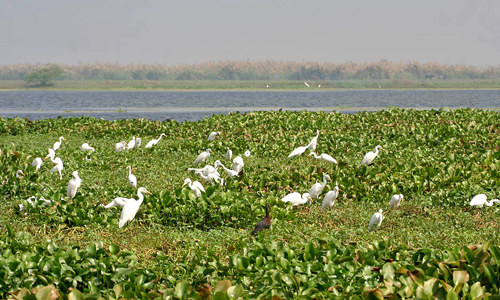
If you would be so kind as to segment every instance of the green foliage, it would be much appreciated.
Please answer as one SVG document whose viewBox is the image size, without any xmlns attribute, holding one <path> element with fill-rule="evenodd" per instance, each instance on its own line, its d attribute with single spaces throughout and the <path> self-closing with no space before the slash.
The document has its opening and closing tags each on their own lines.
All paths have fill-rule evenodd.
<svg viewBox="0 0 500 300">
<path fill-rule="evenodd" d="M 50 64 L 45 67 L 39 70 L 33 72 L 29 74 L 24 77 L 27 83 L 30 84 L 40 85 L 42 86 L 46 85 L 50 82 L 55 80 L 61 77 L 64 73 L 64 69 L 56 64 Z"/>
</svg>

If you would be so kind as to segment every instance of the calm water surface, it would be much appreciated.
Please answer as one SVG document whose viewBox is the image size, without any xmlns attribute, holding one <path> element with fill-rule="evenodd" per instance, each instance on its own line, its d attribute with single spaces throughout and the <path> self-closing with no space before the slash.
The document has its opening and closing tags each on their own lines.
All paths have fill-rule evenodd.
<svg viewBox="0 0 500 300">
<path fill-rule="evenodd" d="M 0 92 L 0 117 L 27 117 L 33 120 L 47 118 L 79 116 L 83 115 L 111 120 L 118 119 L 145 118 L 155 120 L 173 119 L 179 121 L 196 121 L 214 114 L 225 114 L 231 111 L 240 112 L 267 110 L 309 110 L 338 111 L 346 113 L 353 113 L 364 110 L 371 111 L 384 109 L 389 106 L 405 108 L 427 109 L 444 107 L 455 108 L 483 108 L 499 110 L 500 104 L 500 90 L 495 90 L 344 90 L 340 91 L 145 91 L 16 91 Z"/>
</svg>

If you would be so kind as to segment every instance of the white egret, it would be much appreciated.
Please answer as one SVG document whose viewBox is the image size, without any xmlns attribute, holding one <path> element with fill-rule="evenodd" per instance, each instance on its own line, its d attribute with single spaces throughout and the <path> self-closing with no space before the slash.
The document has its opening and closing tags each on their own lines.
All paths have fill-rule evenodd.
<svg viewBox="0 0 500 300">
<path fill-rule="evenodd" d="M 244 162 L 241 156 L 237 156 L 234 160 L 233 158 L 233 170 L 239 173 L 241 172 L 244 166 Z"/>
<path fill-rule="evenodd" d="M 83 143 L 81 146 L 80 150 L 83 151 L 95 151 L 95 148 L 94 148 L 88 145 L 90 144 L 86 143 Z"/>
<path fill-rule="evenodd" d="M 218 164 L 218 165 L 222 167 L 232 179 L 233 175 L 234 176 L 238 177 L 239 175 L 239 173 L 237 171 L 226 168 L 220 161 Z"/>
<path fill-rule="evenodd" d="M 141 138 L 136 138 L 135 147 L 136 148 L 140 148 L 140 147 L 142 143 L 142 142 Z"/>
<path fill-rule="evenodd" d="M 208 165 L 207 165 L 203 168 L 199 169 L 193 168 L 188 168 L 188 172 L 189 171 L 201 172 L 203 175 L 207 176 L 212 173 L 213 173 L 218 176 L 220 176 L 220 175 L 217 170 L 220 163 L 220 161 L 216 161 L 214 164 L 214 166 Z"/>
<path fill-rule="evenodd" d="M 340 190 L 338 186 L 336 186 L 335 185 L 334 190 L 329 191 L 324 197 L 321 210 L 322 211 L 326 208 L 330 209 L 335 203 L 335 201 L 338 197 L 339 193 L 339 189 Z"/>
<path fill-rule="evenodd" d="M 55 151 L 53 149 L 49 148 L 48 149 L 48 154 L 45 158 L 45 159 L 51 157 L 53 157 L 54 159 L 55 155 Z"/>
<path fill-rule="evenodd" d="M 32 164 L 36 169 L 34 170 L 38 171 L 42 165 L 43 164 L 43 160 L 39 157 L 37 157 L 33 160 Z"/>
<path fill-rule="evenodd" d="M 317 155 L 315 152 L 311 152 L 309 155 L 309 156 L 314 155 L 314 156 L 316 159 L 320 159 L 325 161 L 330 162 L 337 164 L 337 161 L 331 156 L 327 154 L 323 153 L 321 155 Z"/>
<path fill-rule="evenodd" d="M 29 198 L 26 200 L 33 208 L 35 205 L 35 204 L 39 204 L 40 207 L 43 207 L 48 205 L 52 203 L 52 202 L 53 201 L 45 199 L 42 195 L 37 201 L 36 196 L 33 196 Z M 25 208 L 23 204 L 21 203 L 19 206 L 20 211 L 23 211 Z M 41 200 L 41 204 L 40 202 Z"/>
<path fill-rule="evenodd" d="M 383 210 L 381 208 L 378 212 L 374 213 L 370 219 L 369 224 L 369 230 L 371 231 L 375 230 L 375 227 L 380 227 L 381 224 L 383 219 L 383 213 L 382 215 Z"/>
<path fill-rule="evenodd" d="M 55 165 L 51 170 L 51 172 L 55 172 L 57 171 L 60 177 L 60 180 L 62 180 L 62 171 L 64 167 L 63 163 L 61 159 L 62 158 L 56 157 L 54 159 L 54 157 L 50 152 L 51 149 L 49 149 L 49 155 L 44 159 L 50 158 L 50 159 Z"/>
<path fill-rule="evenodd" d="M 119 207 L 123 208 L 127 202 L 130 198 L 120 197 L 116 197 L 113 201 L 106 205 L 100 205 L 107 209 L 110 208 L 115 207 Z"/>
<path fill-rule="evenodd" d="M 375 148 L 375 152 L 369 151 L 364 157 L 360 165 L 370 165 L 377 156 L 379 153 L 379 149 L 383 149 L 382 146 L 378 145 Z"/>
<path fill-rule="evenodd" d="M 128 181 L 131 186 L 135 188 L 137 187 L 137 179 L 135 175 L 133 174 L 132 173 L 132 169 L 130 165 L 128 166 L 127 166 L 129 173 L 128 177 Z"/>
<path fill-rule="evenodd" d="M 128 142 L 126 148 L 128 150 L 135 148 L 136 140 L 135 135 L 130 142 L 129 140 L 129 144 Z"/>
<path fill-rule="evenodd" d="M 250 157 L 251 153 L 248 149 L 246 152 L 245 150 L 244 156 L 246 157 Z"/>
<path fill-rule="evenodd" d="M 306 82 L 304 82 L 307 87 L 310 87 L 310 85 Z"/>
<path fill-rule="evenodd" d="M 205 180 L 213 185 L 214 185 L 214 181 L 217 183 L 221 184 L 219 185 L 224 185 L 224 181 L 223 180 L 218 174 L 219 173 L 210 173 L 207 175 L 205 175 L 201 172 L 203 171 L 194 171 L 196 172 L 194 173 L 199 175 Z"/>
<path fill-rule="evenodd" d="M 400 205 L 404 198 L 402 194 L 396 194 L 392 196 L 390 202 L 390 206 L 391 210 L 399 208 Z"/>
<path fill-rule="evenodd" d="M 211 132 L 208 137 L 208 141 L 211 141 L 215 140 L 216 136 L 220 134 L 222 132 L 216 131 L 218 132 Z"/>
<path fill-rule="evenodd" d="M 500 200 L 496 199 L 493 199 L 488 202 L 487 200 L 487 196 L 484 194 L 478 194 L 472 198 L 470 202 L 470 206 L 476 206 L 482 209 L 483 205 L 490 206 L 492 206 L 495 202 L 500 203 Z"/>
<path fill-rule="evenodd" d="M 132 221 L 134 219 L 137 212 L 144 199 L 143 193 L 151 194 L 150 192 L 145 189 L 147 188 L 141 187 L 137 190 L 138 200 L 131 198 L 130 199 L 126 201 L 126 203 L 123 207 L 120 218 L 119 223 L 119 228 L 122 228 L 128 221 Z"/>
<path fill-rule="evenodd" d="M 232 150 L 228 147 L 227 146 L 227 151 L 225 155 L 225 156 L 227 160 L 231 160 L 232 156 Z"/>
<path fill-rule="evenodd" d="M 210 156 L 210 152 L 212 152 L 212 150 L 210 149 L 206 149 L 206 151 L 205 151 L 198 155 L 198 156 L 194 162 L 194 165 L 205 162 Z"/>
<path fill-rule="evenodd" d="M 312 151 L 314 151 L 316 149 L 317 145 L 317 143 L 319 135 L 319 130 L 317 130 L 317 134 L 311 141 L 307 146 L 307 148 L 308 148 Z"/>
<path fill-rule="evenodd" d="M 127 145 L 128 144 L 124 141 L 120 142 L 115 144 L 115 150 L 116 152 L 120 152 L 126 149 Z"/>
<path fill-rule="evenodd" d="M 16 174 L 15 172 L 15 177 L 18 178 L 22 177 L 20 176 L 23 175 L 21 176 L 26 176 L 24 172 L 21 170 L 17 170 Z"/>
<path fill-rule="evenodd" d="M 294 206 L 300 205 L 305 203 L 309 204 L 312 202 L 314 202 L 310 194 L 308 193 L 303 193 L 302 196 L 298 192 L 294 192 L 292 193 L 287 195 L 281 199 L 281 201 L 286 202 L 290 202 Z"/>
<path fill-rule="evenodd" d="M 72 173 L 73 177 L 69 182 L 67 188 L 67 196 L 71 198 L 72 199 L 75 197 L 77 190 L 81 185 L 82 180 L 81 179 L 78 174 L 78 171 L 75 171 Z"/>
<path fill-rule="evenodd" d="M 53 150 L 55 151 L 59 149 L 62 143 L 62 140 L 65 140 L 65 138 L 61 136 L 59 139 L 59 141 L 55 142 L 53 146 Z"/>
<path fill-rule="evenodd" d="M 152 146 L 156 145 L 161 139 L 165 134 L 166 133 L 162 133 L 158 139 L 154 139 L 147 143 L 148 144 L 144 147 L 147 148 L 152 148 Z"/>
<path fill-rule="evenodd" d="M 201 183 L 197 181 L 192 182 L 190 178 L 187 178 L 184 180 L 184 184 L 181 186 L 183 187 L 187 184 L 193 193 L 196 198 L 198 198 L 201 196 L 201 192 L 205 192 L 205 190 Z"/>
<path fill-rule="evenodd" d="M 312 186 L 309 192 L 309 193 L 313 199 L 317 199 L 319 195 L 320 195 L 327 183 L 327 180 L 331 180 L 329 175 L 324 175 L 323 178 L 323 182 L 322 184 L 317 182 Z"/>
<path fill-rule="evenodd" d="M 303 146 L 299 147 L 293 150 L 292 153 L 290 153 L 288 157 L 290 158 L 291 157 L 298 156 L 302 154 L 306 151 L 307 148 L 308 150 L 308 146 Z"/>
</svg>

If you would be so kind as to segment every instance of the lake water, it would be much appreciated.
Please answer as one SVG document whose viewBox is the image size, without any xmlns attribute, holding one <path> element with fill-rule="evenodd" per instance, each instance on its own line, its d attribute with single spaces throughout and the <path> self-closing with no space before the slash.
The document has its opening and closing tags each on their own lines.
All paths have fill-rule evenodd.
<svg viewBox="0 0 500 300">
<path fill-rule="evenodd" d="M 330 90 L 328 91 L 14 91 L 0 92 L 0 116 L 9 118 L 20 117 L 27 117 L 32 120 L 61 117 L 87 116 L 111 120 L 116 119 L 144 118 L 163 121 L 170 118 L 179 121 L 196 121 L 214 114 L 226 114 L 231 111 L 240 112 L 283 109 L 287 110 L 336 111 L 347 113 L 382 110 L 390 106 L 405 108 L 428 109 L 444 107 L 453 108 L 482 108 L 500 110 L 500 90 Z"/>
</svg>

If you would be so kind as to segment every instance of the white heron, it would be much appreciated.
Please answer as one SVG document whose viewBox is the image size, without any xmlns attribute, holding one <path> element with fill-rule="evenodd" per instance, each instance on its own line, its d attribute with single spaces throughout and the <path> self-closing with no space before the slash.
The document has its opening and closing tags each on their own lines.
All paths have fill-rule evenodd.
<svg viewBox="0 0 500 300">
<path fill-rule="evenodd" d="M 33 207 L 37 204 L 41 207 L 47 206 L 48 205 L 52 203 L 52 202 L 53 201 L 45 199 L 42 195 L 37 201 L 36 196 L 29 197 L 26 201 Z M 23 211 L 25 208 L 23 204 L 21 203 L 19 206 L 20 211 Z"/>
<path fill-rule="evenodd" d="M 53 149 L 49 148 L 48 149 L 48 155 L 44 158 L 46 159 L 50 157 L 55 157 L 55 151 Z"/>
<path fill-rule="evenodd" d="M 44 159 L 50 158 L 50 159 L 55 165 L 51 170 L 51 172 L 55 172 L 57 171 L 60 177 L 60 180 L 62 180 L 62 171 L 64 167 L 63 163 L 61 159 L 62 158 L 56 157 L 54 159 L 54 155 L 51 155 L 50 151 L 49 151 L 49 155 Z M 48 149 L 50 150 L 52 149 Z"/>
<path fill-rule="evenodd" d="M 335 185 L 334 190 L 329 191 L 324 197 L 321 210 L 322 211 L 326 208 L 330 209 L 335 203 L 335 200 L 338 198 L 339 194 L 339 190 L 340 190 L 338 186 L 336 186 Z"/>
<path fill-rule="evenodd" d="M 164 135 L 165 137 L 165 133 L 162 133 L 158 139 L 154 139 L 147 143 L 148 144 L 144 147 L 147 148 L 152 148 L 152 146 L 156 145 L 161 139 Z"/>
<path fill-rule="evenodd" d="M 215 140 L 216 136 L 222 133 L 219 131 L 216 132 L 211 132 L 208 137 L 208 141 L 212 141 Z"/>
<path fill-rule="evenodd" d="M 135 188 L 137 187 L 137 179 L 135 175 L 133 174 L 132 173 L 132 168 L 129 164 L 129 166 L 127 166 L 129 173 L 128 177 L 128 181 L 131 186 Z"/>
<path fill-rule="evenodd" d="M 34 170 L 38 171 L 42 165 L 43 164 L 43 160 L 39 157 L 37 157 L 33 160 L 32 164 L 36 169 Z"/>
<path fill-rule="evenodd" d="M 67 188 L 67 196 L 73 199 L 76 195 L 77 190 L 81 185 L 82 180 L 81 179 L 79 176 L 78 171 L 75 171 L 72 173 L 73 177 L 69 182 Z"/>
<path fill-rule="evenodd" d="M 292 203 L 292 206 L 295 206 L 307 203 L 308 204 L 312 203 L 314 201 L 309 193 L 305 193 L 301 194 L 297 192 L 293 192 L 293 193 L 287 195 L 280 200 L 284 202 L 288 202 Z"/>
<path fill-rule="evenodd" d="M 196 165 L 200 163 L 204 163 L 210 156 L 210 152 L 212 152 L 212 150 L 210 149 L 206 149 L 205 151 L 198 155 L 198 156 L 194 162 L 194 165 Z"/>
<path fill-rule="evenodd" d="M 310 87 L 310 85 L 306 82 L 303 83 L 308 87 Z"/>
<path fill-rule="evenodd" d="M 331 180 L 329 174 L 328 176 L 327 174 L 323 176 L 323 181 L 322 183 L 316 182 L 311 188 L 309 192 L 310 196 L 314 199 L 317 199 L 323 190 L 327 183 L 327 180 Z"/>
<path fill-rule="evenodd" d="M 24 172 L 21 170 L 17 170 L 15 174 L 16 179 L 17 178 L 19 178 L 22 176 L 20 175 L 25 176 L 26 176 Z"/>
<path fill-rule="evenodd" d="M 241 156 L 237 156 L 237 157 L 233 159 L 233 170 L 239 173 L 241 172 L 244 166 L 244 162 Z"/>
<path fill-rule="evenodd" d="M 189 171 L 201 172 L 203 175 L 207 176 L 212 173 L 218 176 L 220 176 L 219 172 L 218 174 L 218 169 L 220 162 L 221 161 L 216 161 L 214 164 L 214 166 L 208 165 L 200 169 L 192 168 L 188 168 L 188 172 Z"/>
<path fill-rule="evenodd" d="M 107 209 L 110 208 L 115 207 L 119 207 L 123 208 L 127 202 L 131 198 L 120 197 L 116 197 L 113 201 L 106 205 L 101 204 L 101 206 L 102 206 Z"/>
<path fill-rule="evenodd" d="M 131 141 L 128 142 L 126 148 L 128 150 L 135 148 L 136 141 L 136 137 L 134 136 Z"/>
<path fill-rule="evenodd" d="M 484 207 L 482 206 L 484 205 L 488 206 L 492 206 L 495 202 L 500 203 L 500 200 L 496 199 L 493 199 L 488 202 L 487 200 L 487 196 L 484 194 L 478 194 L 472 198 L 469 204 L 471 205 L 469 206 L 476 206 L 480 208 Z"/>
<path fill-rule="evenodd" d="M 399 208 L 400 205 L 403 200 L 403 194 L 396 194 L 392 196 L 389 205 L 390 203 L 390 208 L 391 210 Z"/>
<path fill-rule="evenodd" d="M 247 151 L 244 152 L 244 156 L 246 157 L 250 157 L 251 153 L 248 149 Z"/>
<path fill-rule="evenodd" d="M 120 142 L 115 144 L 115 150 L 116 152 L 120 152 L 126 149 L 127 145 L 128 144 L 124 141 Z"/>
<path fill-rule="evenodd" d="M 58 141 L 54 143 L 53 148 L 54 151 L 58 150 L 60 147 L 62 143 L 63 142 L 61 141 L 66 139 L 62 136 L 61 136 Z"/>
<path fill-rule="evenodd" d="M 290 153 L 288 157 L 290 158 L 291 157 L 298 156 L 302 154 L 306 151 L 307 148 L 308 150 L 308 146 L 303 146 L 299 147 L 293 150 L 292 153 Z"/>
<path fill-rule="evenodd" d="M 207 175 L 205 175 L 201 172 L 203 171 L 195 171 L 195 175 L 197 174 L 199 175 L 205 180 L 213 185 L 214 185 L 214 180 L 217 184 L 218 182 L 221 186 L 224 185 L 224 180 L 217 174 L 219 173 L 210 173 Z"/>
<path fill-rule="evenodd" d="M 140 148 L 140 147 L 142 143 L 142 139 L 140 138 L 136 138 L 135 147 L 136 148 Z"/>
<path fill-rule="evenodd" d="M 364 157 L 360 165 L 370 165 L 377 156 L 379 153 L 379 149 L 381 149 L 383 150 L 382 146 L 378 145 L 375 148 L 375 152 L 369 151 Z"/>
<path fill-rule="evenodd" d="M 308 148 L 312 151 L 314 151 L 316 149 L 317 145 L 317 143 L 319 135 L 319 130 L 317 130 L 317 135 L 313 138 L 312 139 L 308 145 L 307 144 L 307 148 Z"/>
<path fill-rule="evenodd" d="M 127 200 L 125 205 L 123 206 L 119 222 L 119 228 L 122 228 L 128 221 L 132 221 L 135 217 L 135 216 L 141 205 L 144 199 L 144 197 L 143 193 L 150 194 L 151 196 L 151 194 L 146 188 L 142 187 L 141 187 L 137 190 L 138 200 L 131 198 Z"/>
<path fill-rule="evenodd" d="M 183 187 L 187 184 L 188 186 L 191 190 L 196 198 L 198 198 L 201 196 L 201 192 L 205 192 L 205 190 L 201 183 L 197 181 L 192 182 L 190 178 L 186 178 L 184 181 L 184 184 L 181 186 Z"/>
<path fill-rule="evenodd" d="M 379 209 L 379 211 L 373 214 L 369 222 L 369 230 L 371 231 L 375 230 L 375 227 L 380 227 L 381 224 L 383 219 L 383 213 L 382 215 L 383 210 L 381 209 Z"/>
<path fill-rule="evenodd" d="M 225 155 L 225 156 L 227 160 L 231 160 L 232 156 L 232 150 L 228 147 L 227 146 L 227 151 Z"/>
<path fill-rule="evenodd" d="M 81 146 L 80 150 L 83 151 L 95 151 L 95 148 L 91 147 L 88 143 L 83 143 Z"/>
<path fill-rule="evenodd" d="M 309 156 L 314 155 L 314 158 L 323 160 L 329 162 L 331 162 L 337 164 L 337 161 L 331 156 L 327 154 L 323 153 L 319 155 L 318 156 L 315 152 L 311 152 L 309 155 Z"/>
<path fill-rule="evenodd" d="M 222 167 L 231 178 L 235 176 L 238 177 L 239 175 L 239 173 L 237 171 L 226 168 L 226 167 L 220 162 L 217 164 Z"/>
</svg>

